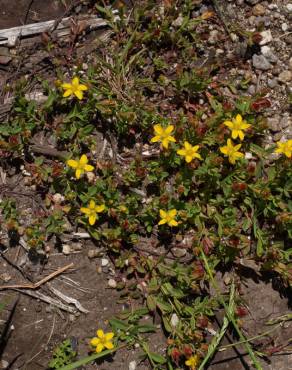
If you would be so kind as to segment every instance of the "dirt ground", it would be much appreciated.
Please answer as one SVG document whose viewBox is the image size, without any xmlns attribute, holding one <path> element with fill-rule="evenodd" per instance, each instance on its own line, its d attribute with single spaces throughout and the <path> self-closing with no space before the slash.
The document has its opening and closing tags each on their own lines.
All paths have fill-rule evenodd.
<svg viewBox="0 0 292 370">
<path fill-rule="evenodd" d="M 112 277 L 119 277 L 108 259 L 108 265 L 102 267 L 102 257 L 88 259 L 88 251 L 97 247 L 90 240 L 81 240 L 76 251 L 68 255 L 55 250 L 45 265 L 38 261 L 34 263 L 25 259 L 26 252 L 21 246 L 2 250 L 5 258 L 0 258 L 0 284 L 27 284 L 22 273 L 31 278 L 35 283 L 59 268 L 72 262 L 75 266 L 53 280 L 50 285 L 67 296 L 77 300 L 89 313 L 79 312 L 69 313 L 27 295 L 21 290 L 0 290 L 0 301 L 8 303 L 0 315 L 0 327 L 4 324 L 12 309 L 14 303 L 17 302 L 14 314 L 11 318 L 9 340 L 1 358 L 0 369 L 6 364 L 10 364 L 9 369 L 34 370 L 46 369 L 55 346 L 68 337 L 73 339 L 77 344 L 79 354 L 85 355 L 88 351 L 88 341 L 98 328 L 108 329 L 107 320 L 125 309 L 131 308 L 132 303 L 135 307 L 139 302 L 118 303 L 120 294 L 115 290 L 108 287 L 108 280 Z M 241 283 L 243 296 L 250 313 L 242 319 L 242 326 L 248 338 L 267 331 L 273 327 L 265 325 L 267 321 L 290 312 L 292 300 L 291 292 L 280 289 L 277 284 L 277 280 L 272 278 L 268 280 L 255 270 L 247 268 L 247 272 Z M 66 11 L 61 1 L 25 0 L 1 0 L 0 30 L 18 25 L 59 18 Z M 292 370 L 292 352 L 280 349 L 286 347 L 291 339 L 292 327 L 291 320 L 278 327 L 267 336 L 258 340 L 258 349 L 275 351 L 274 356 L 263 362 L 263 369 L 268 370 Z M 208 369 L 213 370 L 236 370 L 253 369 L 243 348 L 238 347 L 217 353 Z M 140 348 L 136 348 L 131 351 L 120 351 L 101 364 L 88 365 L 83 369 L 114 370 L 127 370 L 131 361 L 136 361 L 138 370 L 151 369 L 146 363 L 139 363 Z M 158 328 L 157 333 L 152 335 L 150 341 L 153 352 L 162 353 L 166 342 L 165 334 Z M 53 296 L 48 284 L 39 288 L 42 293 Z M 233 333 L 229 333 L 222 345 L 234 342 Z M 11 72 L 5 68 L 2 75 L 6 78 Z M 284 354 L 277 356 L 277 349 Z M 14 265 L 23 266 L 17 270 Z M 217 321 L 220 325 L 220 314 Z"/>
</svg>

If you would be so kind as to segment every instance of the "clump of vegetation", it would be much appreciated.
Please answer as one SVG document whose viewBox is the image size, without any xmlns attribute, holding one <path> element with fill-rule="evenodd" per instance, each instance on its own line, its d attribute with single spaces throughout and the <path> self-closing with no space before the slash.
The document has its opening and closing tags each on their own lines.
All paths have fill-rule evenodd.
<svg viewBox="0 0 292 370">
<path fill-rule="evenodd" d="M 242 333 L 237 321 L 241 304 L 234 281 L 230 282 L 229 291 L 221 292 L 214 277 L 219 269 L 237 269 L 242 258 L 253 258 L 262 270 L 278 274 L 286 286 L 291 285 L 291 250 L 288 243 L 292 236 L 291 166 L 292 140 L 277 143 L 277 147 L 263 148 L 261 142 L 266 126 L 254 99 L 243 95 L 231 100 L 221 92 L 225 82 L 212 81 L 217 65 L 198 64 L 202 50 L 200 30 L 211 15 L 191 16 L 196 4 L 190 0 L 179 0 L 174 7 L 166 0 L 162 9 L 156 2 L 148 1 L 134 8 L 130 17 L 124 17 L 122 9 L 116 21 L 108 8 L 96 7 L 109 20 L 114 33 L 110 42 L 84 74 L 81 66 L 68 78 L 60 75 L 56 87 L 43 83 L 48 99 L 41 107 L 27 101 L 20 90 L 8 122 L 0 127 L 1 148 L 8 158 L 18 158 L 31 173 L 30 182 L 46 195 L 46 207 L 44 219 L 35 218 L 25 231 L 31 248 L 42 250 L 45 241 L 64 232 L 65 219 L 87 230 L 94 239 L 104 245 L 113 256 L 117 267 L 127 275 L 128 281 L 119 285 L 123 298 L 142 298 L 147 306 L 144 314 L 157 312 L 161 315 L 164 330 L 168 337 L 165 357 L 150 353 L 146 343 L 142 347 L 154 369 L 186 367 L 192 369 L 201 369 L 214 353 L 229 325 L 233 326 L 257 369 L 261 368 L 256 353 Z M 43 165 L 41 157 L 23 156 L 23 152 L 30 152 L 30 139 L 41 130 L 54 136 L 58 150 L 67 153 L 64 160 L 52 160 L 50 165 Z M 117 340 L 123 341 L 130 331 L 128 325 L 136 332 L 131 338 L 139 341 L 138 333 L 144 333 L 137 322 L 125 321 L 111 321 Z M 223 308 L 225 312 L 224 324 L 212 340 L 208 335 L 216 311 Z M 112 350 L 112 334 L 100 346 L 105 334 L 100 332 L 91 344 L 102 350 L 85 361 L 93 361 L 103 349 Z M 15 206 L 6 202 L 3 207 L 5 222 L 18 230 Z M 109 138 L 107 151 L 101 159 L 96 151 L 96 138 L 99 131 Z M 72 360 L 71 351 L 64 361 L 62 367 Z M 146 251 L 140 245 L 146 239 L 149 245 Z M 209 285 L 215 289 L 216 295 L 210 295 Z M 57 352 L 64 353 L 63 347 Z"/>
</svg>

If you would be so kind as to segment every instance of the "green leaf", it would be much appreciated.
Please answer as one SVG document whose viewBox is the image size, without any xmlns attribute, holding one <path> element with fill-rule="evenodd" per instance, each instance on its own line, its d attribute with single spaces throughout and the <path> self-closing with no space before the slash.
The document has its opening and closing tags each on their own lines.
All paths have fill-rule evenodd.
<svg viewBox="0 0 292 370">
<path fill-rule="evenodd" d="M 162 356 L 156 353 L 150 352 L 148 352 L 148 356 L 150 357 L 153 362 L 160 364 L 164 364 L 166 363 L 166 359 Z"/>
</svg>

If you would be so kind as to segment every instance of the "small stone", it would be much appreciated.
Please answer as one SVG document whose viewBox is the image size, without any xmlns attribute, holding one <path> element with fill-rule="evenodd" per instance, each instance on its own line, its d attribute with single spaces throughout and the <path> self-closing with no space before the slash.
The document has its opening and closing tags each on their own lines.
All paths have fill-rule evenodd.
<svg viewBox="0 0 292 370">
<path fill-rule="evenodd" d="M 248 88 L 247 92 L 251 95 L 254 95 L 256 92 L 256 87 L 254 85 L 250 85 Z"/>
<path fill-rule="evenodd" d="M 4 273 L 0 275 L 0 279 L 4 281 L 5 282 L 9 282 L 11 280 L 11 276 L 6 272 L 4 272 Z"/>
<path fill-rule="evenodd" d="M 69 255 L 72 251 L 70 245 L 66 244 L 65 243 L 62 247 L 62 253 L 66 255 Z"/>
<path fill-rule="evenodd" d="M 5 360 L 1 360 L 0 363 L 0 369 L 7 369 L 9 366 L 9 362 L 8 362 Z"/>
<path fill-rule="evenodd" d="M 94 173 L 92 172 L 87 172 L 86 175 L 88 182 L 92 184 L 93 183 L 94 183 L 96 177 Z"/>
<path fill-rule="evenodd" d="M 112 288 L 116 288 L 117 286 L 117 282 L 113 279 L 109 279 L 108 284 L 109 287 Z"/>
<path fill-rule="evenodd" d="M 214 44 L 218 42 L 218 38 L 219 32 L 216 30 L 212 30 L 209 35 L 209 39 L 208 40 L 210 44 Z"/>
<path fill-rule="evenodd" d="M 176 327 L 177 326 L 179 322 L 179 318 L 178 318 L 177 314 L 173 313 L 175 314 L 172 314 L 171 318 L 170 323 L 172 327 Z"/>
<path fill-rule="evenodd" d="M 289 60 L 289 67 L 291 71 L 292 69 L 292 56 Z"/>
<path fill-rule="evenodd" d="M 276 63 L 278 61 L 278 57 L 274 54 L 269 46 L 265 45 L 261 47 L 261 52 L 268 61 L 272 63 Z"/>
<path fill-rule="evenodd" d="M 247 3 L 251 5 L 254 5 L 260 2 L 260 0 L 246 0 Z"/>
<path fill-rule="evenodd" d="M 283 23 L 281 26 L 282 31 L 286 32 L 287 31 L 289 27 L 287 23 Z"/>
<path fill-rule="evenodd" d="M 108 265 L 109 264 L 109 260 L 105 258 L 102 258 L 101 261 L 101 266 L 104 267 Z"/>
<path fill-rule="evenodd" d="M 99 257 L 100 253 L 98 249 L 92 249 L 88 251 L 87 255 L 89 259 L 93 259 L 94 258 Z"/>
<path fill-rule="evenodd" d="M 183 23 L 184 19 L 181 14 L 180 16 L 179 14 L 178 18 L 177 18 L 172 22 L 172 26 L 175 27 L 180 27 Z"/>
<path fill-rule="evenodd" d="M 286 83 L 289 82 L 292 78 L 292 72 L 288 70 L 284 70 L 286 71 L 281 72 L 278 77 L 279 81 L 284 82 L 282 83 Z"/>
<path fill-rule="evenodd" d="M 52 199 L 55 204 L 61 204 L 64 200 L 64 196 L 63 196 L 59 193 L 57 193 L 53 195 Z"/>
<path fill-rule="evenodd" d="M 268 30 L 260 32 L 260 34 L 262 38 L 261 42 L 260 40 L 260 45 L 265 45 L 273 40 L 273 37 L 270 30 Z"/>
<path fill-rule="evenodd" d="M 286 10 L 287 8 L 288 12 L 292 12 L 292 3 L 290 3 L 286 5 Z"/>
<path fill-rule="evenodd" d="M 274 132 L 277 132 L 281 130 L 280 122 L 280 118 L 278 117 L 271 117 L 270 119 L 270 116 L 267 120 L 267 124 L 269 129 Z"/>
<path fill-rule="evenodd" d="M 255 16 L 261 16 L 265 14 L 266 10 L 264 6 L 260 4 L 257 4 L 253 7 L 252 12 Z"/>
<path fill-rule="evenodd" d="M 8 65 L 12 59 L 12 57 L 8 56 L 6 56 L 0 55 L 0 64 L 3 65 Z"/>
<path fill-rule="evenodd" d="M 278 84 L 278 82 L 276 78 L 272 79 L 268 79 L 267 83 L 270 88 L 275 88 Z"/>
<path fill-rule="evenodd" d="M 292 124 L 292 119 L 287 115 L 286 115 L 281 119 L 280 124 L 281 128 L 284 129 L 290 126 L 291 128 Z"/>
<path fill-rule="evenodd" d="M 172 248 L 172 253 L 175 257 L 180 258 L 185 256 L 187 252 L 186 249 L 182 248 L 179 248 L 176 247 Z"/>
<path fill-rule="evenodd" d="M 268 70 L 273 67 L 272 66 L 269 62 L 265 57 L 266 56 L 254 54 L 252 58 L 252 62 L 254 67 L 260 70 L 264 70 L 264 71 Z"/>
<path fill-rule="evenodd" d="M 135 361 L 131 361 L 129 364 L 129 370 L 136 370 L 137 364 L 138 363 L 134 360 Z"/>
</svg>

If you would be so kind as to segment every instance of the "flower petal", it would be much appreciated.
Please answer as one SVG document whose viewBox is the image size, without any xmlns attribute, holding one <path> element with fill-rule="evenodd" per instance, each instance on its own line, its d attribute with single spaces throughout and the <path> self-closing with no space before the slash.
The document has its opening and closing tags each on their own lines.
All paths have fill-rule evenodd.
<svg viewBox="0 0 292 370">
<path fill-rule="evenodd" d="M 96 346 L 96 352 L 98 353 L 102 352 L 103 348 L 104 350 L 104 345 L 100 343 Z"/>
<path fill-rule="evenodd" d="M 94 170 L 94 167 L 91 165 L 86 164 L 84 167 L 85 171 L 90 172 Z"/>
<path fill-rule="evenodd" d="M 182 155 L 180 156 L 185 156 L 186 154 L 186 150 L 184 149 L 179 149 L 178 151 L 177 149 L 177 154 Z"/>
<path fill-rule="evenodd" d="M 79 90 L 82 91 L 87 91 L 88 89 L 88 87 L 86 85 L 82 84 L 81 83 L 78 87 Z"/>
<path fill-rule="evenodd" d="M 188 150 L 192 148 L 191 144 L 189 142 L 185 141 L 184 144 L 185 149 Z"/>
<path fill-rule="evenodd" d="M 168 138 L 166 138 L 162 140 L 162 146 L 167 149 L 168 149 L 169 143 L 169 142 Z"/>
<path fill-rule="evenodd" d="M 228 154 L 228 147 L 226 146 L 222 147 L 220 147 L 221 154 L 222 153 L 226 155 Z"/>
<path fill-rule="evenodd" d="M 100 339 L 95 337 L 91 339 L 90 344 L 91 345 L 94 347 L 95 347 L 100 343 Z"/>
<path fill-rule="evenodd" d="M 99 331 L 98 329 L 96 333 L 98 338 L 103 339 L 104 337 L 104 331 L 101 329 L 99 329 Z"/>
<path fill-rule="evenodd" d="M 166 135 L 168 135 L 174 130 L 174 126 L 172 125 L 170 125 L 166 127 L 164 131 Z"/>
<path fill-rule="evenodd" d="M 239 137 L 241 141 L 244 140 L 244 134 L 242 130 L 239 130 L 238 133 Z"/>
<path fill-rule="evenodd" d="M 156 124 L 155 126 L 154 124 L 154 131 L 156 134 L 161 136 L 163 134 L 164 130 L 160 124 Z"/>
<path fill-rule="evenodd" d="M 231 135 L 233 139 L 236 139 L 238 137 L 239 131 L 237 130 L 232 130 L 232 134 Z"/>
<path fill-rule="evenodd" d="M 98 213 L 100 213 L 104 211 L 105 209 L 105 205 L 103 204 L 104 205 L 99 205 L 95 207 L 95 211 Z"/>
<path fill-rule="evenodd" d="M 167 216 L 167 212 L 163 210 L 160 210 L 159 213 L 160 213 L 160 217 L 162 218 L 166 218 Z"/>
<path fill-rule="evenodd" d="M 173 209 L 168 212 L 168 216 L 172 218 L 176 216 L 177 214 L 177 210 L 175 209 Z"/>
<path fill-rule="evenodd" d="M 94 200 L 90 200 L 89 205 L 89 209 L 94 210 L 96 206 L 95 201 Z"/>
<path fill-rule="evenodd" d="M 91 214 L 89 217 L 89 223 L 92 227 L 95 223 L 97 218 L 97 215 L 95 214 Z"/>
<path fill-rule="evenodd" d="M 153 136 L 155 137 L 151 138 L 150 142 L 155 143 L 153 142 L 157 142 L 161 140 L 161 136 Z"/>
<path fill-rule="evenodd" d="M 63 89 L 67 90 L 72 88 L 72 84 L 70 83 L 62 83 L 61 86 Z"/>
<path fill-rule="evenodd" d="M 73 93 L 71 89 L 66 90 L 63 94 L 63 97 L 68 97 L 72 95 Z"/>
<path fill-rule="evenodd" d="M 79 85 L 79 78 L 78 77 L 74 77 L 72 80 L 72 84 L 75 88 L 76 87 Z"/>
<path fill-rule="evenodd" d="M 168 140 L 172 142 L 176 142 L 176 139 L 172 136 L 168 136 Z"/>
<path fill-rule="evenodd" d="M 80 159 L 79 162 L 80 164 L 84 165 L 88 163 L 88 160 L 86 155 L 84 154 L 83 154 Z"/>
<path fill-rule="evenodd" d="M 78 166 L 78 162 L 75 160 L 74 160 L 71 159 L 67 161 L 67 165 L 73 168 L 77 168 Z"/>
<path fill-rule="evenodd" d="M 198 153 L 194 153 L 194 157 L 199 159 L 202 160 L 202 158 L 200 154 Z"/>
<path fill-rule="evenodd" d="M 109 341 L 108 341 L 104 343 L 104 346 L 108 349 L 113 349 L 114 347 L 113 343 Z"/>
<path fill-rule="evenodd" d="M 235 119 L 236 123 L 241 124 L 242 122 L 242 116 L 239 114 L 237 114 Z"/>
<path fill-rule="evenodd" d="M 77 168 L 75 174 L 75 175 L 78 180 L 83 173 L 83 171 L 81 169 Z"/>
<path fill-rule="evenodd" d="M 233 129 L 234 125 L 232 121 L 224 121 L 223 124 L 228 127 L 228 128 Z"/>
<path fill-rule="evenodd" d="M 108 332 L 110 333 L 106 333 L 105 336 L 106 341 L 109 341 L 114 337 L 114 333 L 112 332 Z"/>
<path fill-rule="evenodd" d="M 178 226 L 178 222 L 175 220 L 170 220 L 168 223 L 169 226 Z"/>
<path fill-rule="evenodd" d="M 80 210 L 81 212 L 87 215 L 88 215 L 92 212 L 91 211 L 90 209 L 85 207 L 81 207 Z"/>
<path fill-rule="evenodd" d="M 187 155 L 185 157 L 186 162 L 189 163 L 193 160 L 193 156 Z"/>
<path fill-rule="evenodd" d="M 161 219 L 158 224 L 158 225 L 162 225 L 166 223 L 168 221 L 165 219 Z"/>
<path fill-rule="evenodd" d="M 241 148 L 242 144 L 239 144 L 234 146 L 234 151 L 237 151 Z"/>
<path fill-rule="evenodd" d="M 83 98 L 83 92 L 79 90 L 75 90 L 74 93 L 76 97 L 80 100 L 84 99 Z"/>
</svg>

